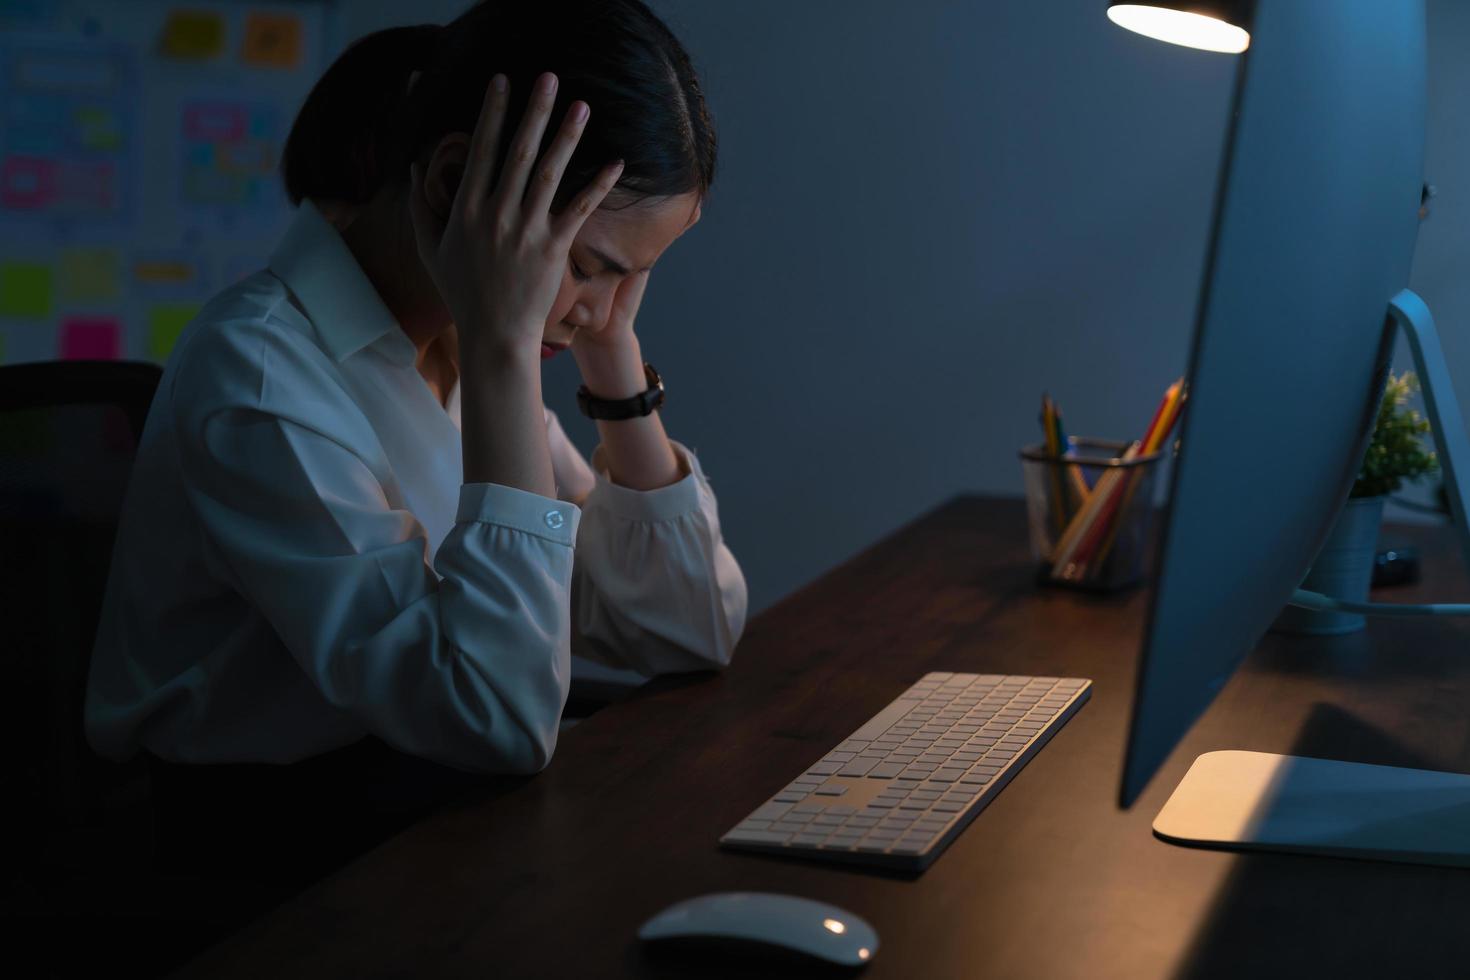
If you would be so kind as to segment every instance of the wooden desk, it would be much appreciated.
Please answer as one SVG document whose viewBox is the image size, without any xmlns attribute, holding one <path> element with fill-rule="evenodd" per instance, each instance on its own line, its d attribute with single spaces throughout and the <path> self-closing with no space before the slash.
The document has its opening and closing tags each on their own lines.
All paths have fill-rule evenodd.
<svg viewBox="0 0 1470 980">
<path fill-rule="evenodd" d="M 1169 846 L 1151 836 L 1151 821 L 1197 753 L 1223 747 L 1470 772 L 1470 624 L 1463 620 L 1375 620 L 1363 634 L 1321 639 L 1268 636 L 1130 811 L 1115 806 L 1146 594 L 1103 599 L 1033 586 L 1020 501 L 965 497 L 931 512 L 753 620 L 727 674 L 665 681 L 566 732 L 550 768 L 535 778 L 497 781 L 475 803 L 439 814 L 382 846 L 203 956 L 185 972 L 208 977 L 658 977 L 799 975 L 790 962 L 714 960 L 644 949 L 634 936 L 640 922 L 674 901 L 716 890 L 770 890 L 832 901 L 867 918 L 880 932 L 879 954 L 861 975 L 872 978 L 1437 977 L 1470 973 L 1470 871 L 1270 854 L 1242 855 Z M 718 850 L 716 838 L 929 669 L 1084 676 L 1096 681 L 1092 699 L 922 876 L 912 878 Z M 1390 539 L 1420 543 L 1434 588 L 1394 589 L 1384 599 L 1470 599 L 1470 584 L 1442 528 L 1394 528 Z"/>
</svg>

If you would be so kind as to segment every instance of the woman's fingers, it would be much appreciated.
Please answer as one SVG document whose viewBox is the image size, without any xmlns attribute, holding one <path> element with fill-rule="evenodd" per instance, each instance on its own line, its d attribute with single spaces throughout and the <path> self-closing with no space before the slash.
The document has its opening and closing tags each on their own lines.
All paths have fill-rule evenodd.
<svg viewBox="0 0 1470 980">
<path fill-rule="evenodd" d="M 471 139 L 470 151 L 463 176 L 455 197 L 455 207 L 468 207 L 471 213 L 477 213 L 479 203 L 487 199 L 494 184 L 495 157 L 499 144 L 509 96 L 509 82 L 503 74 L 496 74 L 487 88 L 480 115 Z"/>
<path fill-rule="evenodd" d="M 535 160 L 555 99 L 557 80 L 555 74 L 543 73 L 536 81 L 523 118 L 503 171 L 499 177 L 494 192 L 498 213 L 507 218 L 517 214 L 524 199 L 529 175 Z"/>
<path fill-rule="evenodd" d="M 524 204 L 527 215 L 544 215 L 548 213 L 553 198 L 568 163 L 583 132 L 589 113 L 586 103 L 578 101 L 570 106 L 554 141 L 538 164 L 534 176 L 526 193 Z"/>
<path fill-rule="evenodd" d="M 560 243 L 564 243 L 568 248 L 587 219 L 600 205 L 616 184 L 624 168 L 624 161 L 620 160 L 603 167 L 599 173 L 562 213 L 552 220 L 552 235 Z"/>
</svg>

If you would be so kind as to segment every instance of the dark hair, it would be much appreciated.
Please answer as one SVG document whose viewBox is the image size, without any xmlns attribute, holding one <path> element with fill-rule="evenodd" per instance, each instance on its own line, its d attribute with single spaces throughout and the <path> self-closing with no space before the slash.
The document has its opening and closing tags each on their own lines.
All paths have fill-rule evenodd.
<svg viewBox="0 0 1470 980">
<path fill-rule="evenodd" d="M 617 188 L 637 199 L 695 192 L 703 200 L 714 178 L 717 141 L 702 91 L 687 52 L 666 25 L 641 0 L 482 0 L 449 24 L 392 28 L 369 35 L 351 45 L 313 87 L 294 123 L 280 165 L 288 196 L 298 206 L 304 197 L 364 204 L 383 186 L 406 179 L 411 162 L 451 132 L 473 133 L 491 76 L 501 72 L 510 79 L 511 101 L 497 154 L 497 174 L 523 117 L 533 82 L 542 72 L 555 72 L 559 81 L 556 103 L 541 144 L 541 153 L 550 145 L 572 100 L 584 100 L 591 108 L 590 118 L 559 186 L 552 208 L 559 210 L 611 160 L 626 160 Z"/>
</svg>

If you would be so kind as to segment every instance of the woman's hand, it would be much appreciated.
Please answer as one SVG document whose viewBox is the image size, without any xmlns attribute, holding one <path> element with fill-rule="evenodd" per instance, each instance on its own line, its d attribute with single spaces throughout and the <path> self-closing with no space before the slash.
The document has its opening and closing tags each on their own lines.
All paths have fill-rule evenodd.
<svg viewBox="0 0 1470 980">
<path fill-rule="evenodd" d="M 436 215 L 427 198 L 422 165 L 413 163 L 410 210 L 419 255 L 458 328 L 460 347 L 468 357 L 475 349 L 486 350 L 491 358 L 514 357 L 537 363 L 546 320 L 558 294 L 566 266 L 569 247 L 584 222 L 613 188 L 622 170 L 622 161 L 609 165 L 558 215 L 550 215 L 550 204 L 591 111 L 584 102 L 573 102 L 555 139 L 532 174 L 532 165 L 554 104 L 557 78 L 548 72 L 539 77 L 502 173 L 495 174 L 495 159 L 509 100 L 509 86 L 503 75 L 494 76 L 469 146 L 468 158 L 447 218 Z"/>
<path fill-rule="evenodd" d="M 634 323 L 645 292 L 650 273 L 645 271 L 627 277 L 618 285 L 607 323 L 599 330 L 580 328 L 573 335 L 571 350 L 587 387 L 595 395 L 606 398 L 628 397 L 641 392 L 647 387 L 638 340 L 634 332 Z"/>
</svg>

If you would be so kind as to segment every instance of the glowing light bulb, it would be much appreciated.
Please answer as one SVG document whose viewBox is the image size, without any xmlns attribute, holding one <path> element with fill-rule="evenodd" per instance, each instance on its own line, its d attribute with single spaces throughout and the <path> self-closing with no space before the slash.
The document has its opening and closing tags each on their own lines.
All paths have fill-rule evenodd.
<svg viewBox="0 0 1470 980">
<path fill-rule="evenodd" d="M 1243 29 L 1210 16 L 1141 4 L 1114 4 L 1108 8 L 1107 14 L 1110 20 L 1122 27 L 1155 39 L 1203 50 L 1225 53 L 1242 53 L 1250 44 L 1250 34 Z"/>
<path fill-rule="evenodd" d="M 847 930 L 843 922 L 829 918 L 823 921 L 824 927 L 835 934 L 843 934 Z"/>
</svg>

